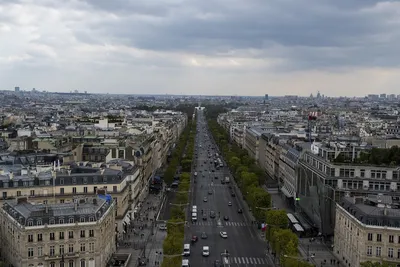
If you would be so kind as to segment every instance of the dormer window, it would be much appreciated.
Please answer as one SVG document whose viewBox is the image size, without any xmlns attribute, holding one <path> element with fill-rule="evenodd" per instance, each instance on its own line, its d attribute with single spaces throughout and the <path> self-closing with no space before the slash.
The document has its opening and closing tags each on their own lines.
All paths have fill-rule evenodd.
<svg viewBox="0 0 400 267">
<path fill-rule="evenodd" d="M 33 222 L 34 221 L 30 220 L 27 222 L 28 226 L 33 226 Z"/>
<path fill-rule="evenodd" d="M 72 177 L 72 183 L 75 184 L 77 183 L 76 177 Z"/>
<path fill-rule="evenodd" d="M 90 222 L 94 222 L 94 217 L 91 216 L 89 219 Z"/>
<path fill-rule="evenodd" d="M 37 224 L 36 222 L 37 226 L 41 226 L 42 224 L 42 220 L 37 220 Z"/>
<path fill-rule="evenodd" d="M 88 178 L 87 177 L 83 177 L 83 183 L 86 184 L 88 183 Z"/>
<path fill-rule="evenodd" d="M 74 223 L 74 218 L 69 218 L 69 223 Z"/>
<path fill-rule="evenodd" d="M 52 217 L 49 221 L 50 226 L 51 225 L 54 225 L 55 223 L 55 219 L 53 218 Z"/>
<path fill-rule="evenodd" d="M 85 222 L 85 217 L 80 217 L 80 222 Z"/>
</svg>

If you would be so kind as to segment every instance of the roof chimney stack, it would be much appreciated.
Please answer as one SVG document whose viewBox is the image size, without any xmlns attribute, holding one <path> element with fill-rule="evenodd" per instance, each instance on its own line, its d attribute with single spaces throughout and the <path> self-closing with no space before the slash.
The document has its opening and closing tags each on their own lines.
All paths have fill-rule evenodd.
<svg viewBox="0 0 400 267">
<path fill-rule="evenodd" d="M 79 205 L 76 201 L 74 204 L 74 211 L 76 212 L 78 209 L 78 205 Z"/>
</svg>

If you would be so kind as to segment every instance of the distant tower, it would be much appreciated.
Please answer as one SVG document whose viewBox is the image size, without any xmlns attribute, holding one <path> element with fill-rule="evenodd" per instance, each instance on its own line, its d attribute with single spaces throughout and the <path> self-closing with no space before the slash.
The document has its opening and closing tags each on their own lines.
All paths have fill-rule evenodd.
<svg viewBox="0 0 400 267">
<path fill-rule="evenodd" d="M 267 94 L 265 94 L 265 96 L 264 100 L 267 101 L 269 100 L 269 95 Z"/>
<path fill-rule="evenodd" d="M 318 112 L 309 112 L 308 117 L 308 141 L 311 142 L 312 134 L 312 130 L 313 122 L 317 120 L 318 114 Z"/>
<path fill-rule="evenodd" d="M 19 92 L 20 91 L 20 87 L 15 87 L 15 92 Z"/>
<path fill-rule="evenodd" d="M 321 98 L 321 95 L 319 91 L 318 90 L 317 97 L 318 99 Z"/>
</svg>

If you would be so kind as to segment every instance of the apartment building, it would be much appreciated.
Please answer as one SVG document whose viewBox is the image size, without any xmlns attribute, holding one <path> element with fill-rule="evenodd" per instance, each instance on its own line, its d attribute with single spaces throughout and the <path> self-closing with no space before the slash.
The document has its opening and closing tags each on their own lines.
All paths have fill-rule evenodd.
<svg viewBox="0 0 400 267">
<path fill-rule="evenodd" d="M 260 165 L 265 171 L 269 177 L 279 182 L 279 169 L 280 153 L 281 149 L 280 142 L 285 142 L 284 140 L 280 140 L 278 136 L 270 133 L 263 133 L 260 138 L 259 151 L 259 161 Z"/>
<path fill-rule="evenodd" d="M 286 196 L 287 203 L 294 208 L 295 204 L 295 200 L 297 196 L 297 176 L 298 170 L 297 166 L 300 156 L 301 152 L 297 149 L 287 144 L 282 144 L 281 149 L 279 165 L 279 179 L 280 189 L 282 193 Z"/>
<path fill-rule="evenodd" d="M 95 196 L 90 198 L 76 199 L 72 203 L 52 204 L 33 204 L 29 202 L 27 196 L 5 202 L 0 212 L 2 254 L 6 264 L 16 267 L 104 267 L 116 249 L 115 218 L 114 214 L 115 206 L 114 202 Z"/>
<path fill-rule="evenodd" d="M 140 176 L 140 169 L 130 164 L 123 165 L 119 164 L 109 165 L 108 168 L 96 168 L 73 165 L 68 168 L 58 168 L 49 172 L 35 173 L 20 170 L 20 172 L 7 172 L 4 168 L 0 177 L 0 194 L 2 203 L 6 200 L 15 199 L 22 196 L 28 196 L 31 203 L 40 204 L 72 203 L 74 196 L 94 196 L 101 190 L 105 191 L 113 197 L 115 204 L 115 209 L 114 214 L 119 232 L 123 231 L 133 218 L 135 213 L 130 212 L 131 208 L 130 201 L 137 198 L 139 191 L 133 188 Z"/>
<path fill-rule="evenodd" d="M 244 149 L 248 152 L 249 156 L 258 161 L 259 157 L 259 145 L 262 133 L 263 133 L 262 129 L 256 127 L 246 128 L 246 132 L 244 140 Z"/>
<path fill-rule="evenodd" d="M 327 146 L 323 144 L 313 144 L 309 151 L 304 152 L 299 160 L 298 187 L 298 196 L 301 200 L 297 202 L 299 208 L 308 215 L 320 232 L 326 235 L 333 235 L 334 223 L 335 201 L 339 201 L 343 196 L 357 195 L 364 196 L 372 193 L 395 194 L 399 190 L 400 184 L 400 169 L 396 166 L 375 166 L 370 164 L 344 163 L 336 162 L 339 157 L 343 159 L 355 159 L 364 148 L 350 145 L 344 146 L 340 146 L 342 150 L 338 152 L 337 147 L 333 149 L 331 145 Z"/>
<path fill-rule="evenodd" d="M 354 267 L 360 267 L 360 263 L 368 261 L 375 262 L 387 262 L 396 266 L 400 266 L 400 218 L 399 207 L 400 203 L 389 196 L 379 195 L 370 195 L 366 197 L 344 197 L 336 206 L 336 219 L 334 245 L 333 249 L 336 256 L 345 266 Z"/>
</svg>

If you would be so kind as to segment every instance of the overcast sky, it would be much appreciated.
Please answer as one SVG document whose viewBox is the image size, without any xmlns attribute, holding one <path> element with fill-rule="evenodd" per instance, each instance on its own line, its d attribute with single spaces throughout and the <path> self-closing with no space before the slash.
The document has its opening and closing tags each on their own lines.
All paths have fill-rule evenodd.
<svg viewBox="0 0 400 267">
<path fill-rule="evenodd" d="M 363 96 L 370 93 L 400 93 L 400 1 L 350 0 L 135 0 L 0 0 L 0 89 L 12 89 L 16 86 L 27 89 L 67 92 L 73 90 L 96 92 L 148 94 L 279 95 L 291 94 L 306 95 L 320 93 L 331 96 Z"/>
</svg>

